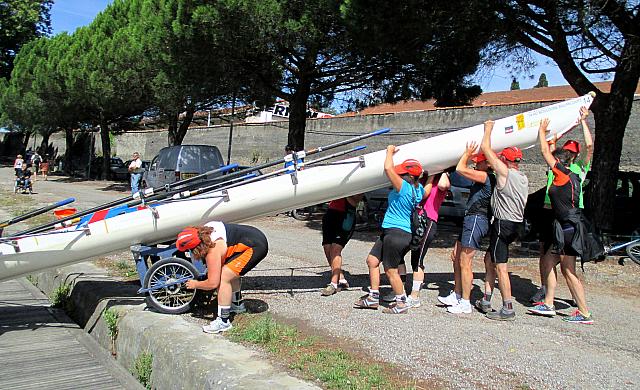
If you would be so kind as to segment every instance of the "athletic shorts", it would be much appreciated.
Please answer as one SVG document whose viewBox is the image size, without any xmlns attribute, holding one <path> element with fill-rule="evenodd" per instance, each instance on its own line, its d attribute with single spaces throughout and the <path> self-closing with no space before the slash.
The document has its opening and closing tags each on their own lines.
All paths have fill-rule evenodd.
<svg viewBox="0 0 640 390">
<path fill-rule="evenodd" d="M 459 240 L 463 248 L 468 248 L 480 251 L 483 238 L 489 233 L 489 219 L 483 215 L 468 215 L 464 217 L 463 224 L 463 228 L 459 238 Z"/>
<path fill-rule="evenodd" d="M 398 265 L 404 261 L 404 257 L 409 251 L 409 247 L 412 237 L 411 233 L 405 231 L 397 228 L 390 228 L 388 229 L 384 229 L 381 235 L 376 241 L 369 254 L 382 261 L 385 270 L 398 267 Z"/>
<path fill-rule="evenodd" d="M 420 248 L 411 251 L 411 259 L 412 269 L 415 273 L 417 271 L 418 267 L 424 270 L 424 259 L 427 252 L 432 242 L 436 235 L 437 231 L 437 223 L 429 218 L 427 218 L 428 222 L 425 235 L 421 244 Z"/>
<path fill-rule="evenodd" d="M 335 244 L 341 245 L 344 248 L 350 239 L 355 229 L 355 218 L 352 218 L 349 230 L 344 230 L 342 226 L 350 221 L 344 221 L 347 217 L 347 212 L 337 211 L 339 210 L 329 209 L 322 218 L 322 245 Z"/>
<path fill-rule="evenodd" d="M 492 262 L 496 264 L 507 263 L 509 254 L 508 248 L 510 244 L 518 238 L 522 223 L 520 222 L 515 222 L 494 218 L 490 228 L 490 240 L 489 251 L 491 256 Z"/>
<path fill-rule="evenodd" d="M 571 244 L 575 233 L 575 228 L 571 225 L 562 226 L 564 240 L 564 245 L 563 249 L 560 254 L 570 256 L 580 256 L 573 248 Z"/>
<path fill-rule="evenodd" d="M 268 252 L 268 244 L 266 236 L 259 229 L 249 226 L 243 225 L 239 225 L 243 229 L 238 243 L 228 246 L 227 256 L 224 265 L 230 268 L 235 273 L 240 276 L 244 275 L 255 267 L 261 260 L 265 258 Z"/>
</svg>

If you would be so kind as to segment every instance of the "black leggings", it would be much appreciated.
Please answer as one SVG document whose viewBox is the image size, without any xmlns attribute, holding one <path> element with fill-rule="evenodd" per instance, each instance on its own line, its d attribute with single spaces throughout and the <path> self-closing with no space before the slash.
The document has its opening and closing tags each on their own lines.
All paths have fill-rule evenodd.
<svg viewBox="0 0 640 390">
<path fill-rule="evenodd" d="M 429 248 L 431 243 L 435 237 L 437 232 L 437 222 L 430 219 L 428 219 L 427 229 L 424 237 L 419 248 L 411 251 L 411 260 L 412 268 L 413 272 L 417 272 L 418 267 L 424 271 L 424 259 Z"/>
</svg>

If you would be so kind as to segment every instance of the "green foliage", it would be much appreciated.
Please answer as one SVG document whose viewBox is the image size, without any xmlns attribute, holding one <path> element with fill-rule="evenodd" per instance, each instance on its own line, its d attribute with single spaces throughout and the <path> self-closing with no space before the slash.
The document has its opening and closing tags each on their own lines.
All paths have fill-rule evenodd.
<svg viewBox="0 0 640 390">
<path fill-rule="evenodd" d="M 51 32 L 50 21 L 50 11 L 53 1 L 51 0 L 10 0 L 12 1 L 0 3 L 0 78 L 9 78 L 12 70 L 14 58 L 24 44 L 38 37 L 46 35 Z"/>
<path fill-rule="evenodd" d="M 37 276 L 31 275 L 27 275 L 26 278 L 31 284 L 37 287 L 38 285 L 38 280 Z"/>
<path fill-rule="evenodd" d="M 143 352 L 136 358 L 133 364 L 131 371 L 134 376 L 145 388 L 150 389 L 152 388 L 151 381 L 153 358 L 153 354 L 147 352 Z"/>
<path fill-rule="evenodd" d="M 56 308 L 62 308 L 66 313 L 70 313 L 74 310 L 72 299 L 71 301 L 72 284 L 68 283 L 63 283 L 55 288 L 51 294 L 50 299 L 52 306 Z"/>
<path fill-rule="evenodd" d="M 548 83 L 547 78 L 545 73 L 541 73 L 538 82 L 534 87 L 535 88 L 548 87 Z"/>
<path fill-rule="evenodd" d="M 510 90 L 520 90 L 520 86 L 518 80 L 515 78 L 513 78 L 510 86 Z"/>
<path fill-rule="evenodd" d="M 114 308 L 108 308 L 103 313 L 103 318 L 106 324 L 111 340 L 116 340 L 118 333 L 118 324 L 119 314 Z"/>
</svg>

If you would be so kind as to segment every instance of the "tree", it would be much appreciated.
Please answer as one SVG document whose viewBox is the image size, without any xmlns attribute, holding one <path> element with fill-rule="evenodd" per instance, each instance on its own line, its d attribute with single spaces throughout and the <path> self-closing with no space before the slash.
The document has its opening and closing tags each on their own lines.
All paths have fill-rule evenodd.
<svg viewBox="0 0 640 390">
<path fill-rule="evenodd" d="M 615 190 L 624 134 L 632 107 L 634 94 L 640 77 L 640 3 L 636 1 L 608 0 L 566 0 L 562 1 L 540 0 L 532 1 L 513 0 L 493 2 L 501 22 L 499 26 L 503 34 L 505 46 L 510 49 L 526 48 L 554 60 L 564 77 L 580 96 L 594 90 L 597 94 L 591 108 L 594 114 L 596 134 L 592 178 L 595 184 L 590 204 L 595 221 L 604 228 L 611 228 L 613 223 L 613 202 L 608 201 Z M 598 89 L 586 76 L 594 74 L 613 75 L 610 92 L 606 92 Z"/>
<path fill-rule="evenodd" d="M 534 87 L 535 88 L 548 87 L 548 83 L 547 78 L 545 73 L 541 73 L 538 82 Z"/>
<path fill-rule="evenodd" d="M 512 77 L 511 87 L 510 85 L 510 90 L 520 90 L 520 86 L 518 81 L 515 77 L 513 79 Z"/>
<path fill-rule="evenodd" d="M 9 78 L 13 67 L 13 61 L 22 46 L 26 43 L 36 38 L 50 34 L 51 30 L 50 23 L 50 11 L 53 1 L 51 0 L 13 0 L 9 2 L 4 1 L 0 3 L 0 78 Z"/>
</svg>

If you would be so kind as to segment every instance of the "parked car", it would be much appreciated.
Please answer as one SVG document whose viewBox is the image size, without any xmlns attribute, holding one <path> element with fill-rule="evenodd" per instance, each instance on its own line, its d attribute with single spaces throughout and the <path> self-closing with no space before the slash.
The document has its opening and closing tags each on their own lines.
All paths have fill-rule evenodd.
<svg viewBox="0 0 640 390">
<path fill-rule="evenodd" d="M 110 174 L 112 180 L 125 180 L 128 178 L 127 174 L 127 170 L 125 164 L 121 158 L 117 157 L 110 157 Z M 93 178 L 102 179 L 102 171 L 103 157 L 99 156 L 92 160 L 91 167 L 90 176 Z"/>
<path fill-rule="evenodd" d="M 204 145 L 177 145 L 161 149 L 157 156 L 154 157 L 147 170 L 143 172 L 142 187 L 159 187 L 195 176 L 220 167 L 224 165 L 222 154 L 216 146 Z M 215 174 L 208 178 L 219 176 L 222 174 Z"/>
</svg>

